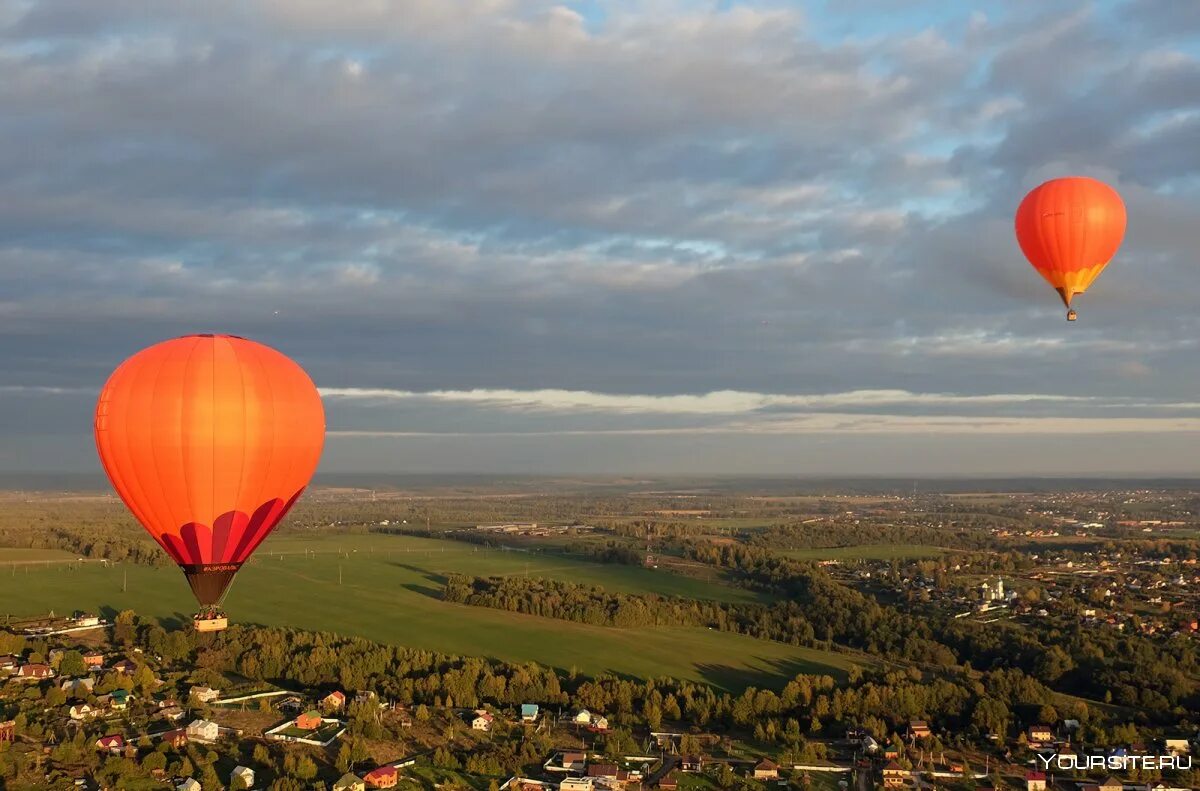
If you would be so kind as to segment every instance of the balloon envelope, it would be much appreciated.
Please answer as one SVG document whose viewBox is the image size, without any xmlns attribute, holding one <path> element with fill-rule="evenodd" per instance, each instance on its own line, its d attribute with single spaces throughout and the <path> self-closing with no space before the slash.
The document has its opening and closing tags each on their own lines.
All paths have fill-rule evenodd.
<svg viewBox="0 0 1200 791">
<path fill-rule="evenodd" d="M 289 358 L 265 345 L 229 335 L 192 335 L 159 343 L 135 354 L 116 369 L 103 388 L 96 407 L 94 430 L 99 457 L 115 490 L 140 523 L 184 571 L 198 600 L 205 605 L 218 604 L 239 568 L 295 503 L 317 467 L 324 440 L 324 413 L 318 392 L 305 372 Z"/>
<path fill-rule="evenodd" d="M 1022 201 L 1016 213 L 1015 226 L 1018 243 L 1031 264 L 1058 292 L 1068 308 L 1074 295 L 1084 293 L 1117 252 L 1125 232 L 1127 219 L 1125 207 L 1117 192 L 1103 182 L 1083 177 L 1068 177 L 1048 181 L 1031 191 Z"/>
</svg>

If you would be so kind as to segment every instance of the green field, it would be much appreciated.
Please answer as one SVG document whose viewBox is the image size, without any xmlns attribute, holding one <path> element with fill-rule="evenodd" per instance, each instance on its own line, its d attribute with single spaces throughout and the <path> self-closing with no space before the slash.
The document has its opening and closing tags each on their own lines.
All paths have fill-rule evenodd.
<svg viewBox="0 0 1200 791">
<path fill-rule="evenodd" d="M 859 546 L 820 548 L 796 550 L 781 550 L 780 554 L 799 560 L 878 560 L 935 558 L 945 554 L 946 550 L 937 546 L 917 545 L 872 544 Z"/>
<path fill-rule="evenodd" d="M 358 635 L 383 642 L 459 655 L 478 655 L 513 661 L 532 661 L 591 674 L 610 671 L 642 678 L 667 675 L 708 682 L 731 690 L 750 685 L 778 687 L 790 676 L 801 672 L 839 674 L 857 660 L 851 657 L 699 628 L 645 629 L 607 628 L 443 602 L 439 597 L 445 572 L 477 575 L 526 573 L 631 592 L 652 592 L 734 599 L 747 597 L 744 591 L 635 567 L 595 564 L 562 557 L 482 549 L 458 542 L 377 535 L 306 538 L 285 535 L 269 539 L 239 576 L 225 602 L 231 621 L 293 627 Z M 196 607 L 180 571 L 172 567 L 88 564 L 80 566 L 27 566 L 11 574 L 0 574 L 0 598 L 14 616 L 88 609 L 112 613 L 126 608 L 175 626 L 187 623 Z M 121 592 L 127 574 L 128 591 Z"/>
<path fill-rule="evenodd" d="M 53 549 L 39 549 L 0 547 L 0 566 L 12 564 L 31 563 L 64 562 L 76 560 L 78 556 L 76 554 L 61 550 Z"/>
</svg>

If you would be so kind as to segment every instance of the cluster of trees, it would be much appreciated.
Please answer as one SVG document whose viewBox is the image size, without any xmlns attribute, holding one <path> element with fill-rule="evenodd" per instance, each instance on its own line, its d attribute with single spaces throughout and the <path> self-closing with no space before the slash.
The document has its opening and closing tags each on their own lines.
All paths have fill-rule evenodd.
<svg viewBox="0 0 1200 791">
<path fill-rule="evenodd" d="M 447 601 L 591 624 L 628 628 L 654 626 L 700 626 L 798 645 L 813 645 L 816 639 L 813 627 L 803 616 L 800 606 L 791 602 L 781 602 L 770 606 L 750 603 L 737 604 L 659 596 L 651 594 L 640 595 L 610 592 L 601 588 L 539 578 L 509 577 L 470 578 L 460 575 L 449 575 L 442 595 Z"/>
</svg>

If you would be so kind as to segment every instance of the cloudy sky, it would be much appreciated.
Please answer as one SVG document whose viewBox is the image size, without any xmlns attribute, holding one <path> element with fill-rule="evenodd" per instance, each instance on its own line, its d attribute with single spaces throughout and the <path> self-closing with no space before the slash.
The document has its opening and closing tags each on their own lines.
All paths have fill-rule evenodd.
<svg viewBox="0 0 1200 791">
<path fill-rule="evenodd" d="M 267 342 L 302 363 L 323 391 L 330 422 L 324 471 L 571 473 L 970 474 L 1198 473 L 1200 464 L 1200 3 L 1164 0 L 1106 2 L 855 0 L 762 3 L 496 0 L 116 0 L 0 1 L 0 470 L 97 471 L 90 424 L 95 394 L 114 365 L 146 344 L 195 331 L 223 331 Z M 1068 173 L 1104 178 L 1125 196 L 1131 225 L 1118 259 L 1079 303 L 1081 321 L 1067 326 L 1058 298 L 1024 261 L 1012 237 L 1011 213 L 1027 189 Z"/>
</svg>

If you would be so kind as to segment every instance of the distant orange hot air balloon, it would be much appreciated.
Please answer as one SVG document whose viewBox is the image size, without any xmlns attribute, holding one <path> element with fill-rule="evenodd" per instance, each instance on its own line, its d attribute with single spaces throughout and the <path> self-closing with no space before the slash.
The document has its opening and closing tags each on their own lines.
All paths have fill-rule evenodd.
<svg viewBox="0 0 1200 791">
<path fill-rule="evenodd" d="M 319 394 L 307 374 L 292 360 L 272 348 L 233 335 L 188 335 L 141 350 L 118 367 L 105 384 L 96 407 L 94 430 L 99 457 L 115 490 L 139 522 L 183 570 L 202 609 L 201 619 L 225 622 L 216 609 L 238 569 L 296 502 L 316 469 L 324 441 L 324 414 Z"/>
<path fill-rule="evenodd" d="M 1021 249 L 1035 269 L 1057 290 L 1068 309 L 1068 320 L 1075 320 L 1075 311 L 1071 309 L 1072 297 L 1083 293 L 1116 254 L 1124 236 L 1127 220 L 1124 204 L 1116 191 L 1102 182 L 1087 177 L 1067 177 L 1047 181 L 1030 192 L 1017 209 L 1015 220 L 1016 236 Z"/>
</svg>

